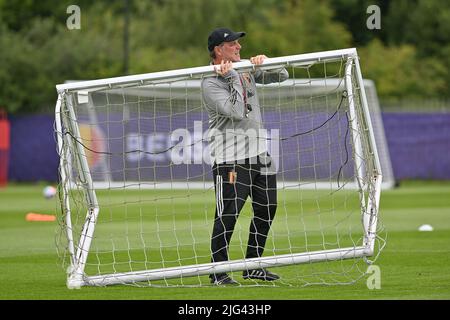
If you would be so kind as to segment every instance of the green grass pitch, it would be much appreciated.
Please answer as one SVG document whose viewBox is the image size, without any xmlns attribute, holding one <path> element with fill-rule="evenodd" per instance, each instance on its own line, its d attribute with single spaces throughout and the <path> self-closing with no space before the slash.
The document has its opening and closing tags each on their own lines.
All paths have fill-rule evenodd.
<svg viewBox="0 0 450 320">
<path fill-rule="evenodd" d="M 56 222 L 26 222 L 25 215 L 30 212 L 55 214 L 57 205 L 55 200 L 45 200 L 41 194 L 43 185 L 10 185 L 4 189 L 0 189 L 0 299 L 201 299 L 246 299 L 393 299 L 450 299 L 450 182 L 426 182 L 413 181 L 402 183 L 401 187 L 393 190 L 383 191 L 381 197 L 381 217 L 387 233 L 387 245 L 376 262 L 381 272 L 381 289 L 368 289 L 365 277 L 353 284 L 328 286 L 320 285 L 301 287 L 294 286 L 246 287 L 213 287 L 177 288 L 140 287 L 121 285 L 106 287 L 84 287 L 79 290 L 69 290 L 66 286 L 66 275 L 57 257 L 55 246 L 55 235 L 57 228 Z M 418 227 L 423 224 L 430 224 L 436 229 L 432 232 L 418 232 Z M 279 268 L 276 272 L 283 274 L 283 268 Z M 247 221 L 243 218 L 243 225 Z"/>
</svg>

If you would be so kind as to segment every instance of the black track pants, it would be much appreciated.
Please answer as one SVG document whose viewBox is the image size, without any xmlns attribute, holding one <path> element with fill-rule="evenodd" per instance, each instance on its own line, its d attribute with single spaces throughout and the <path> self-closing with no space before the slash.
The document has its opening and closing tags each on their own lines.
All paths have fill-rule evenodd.
<svg viewBox="0 0 450 320">
<path fill-rule="evenodd" d="M 262 257 L 268 233 L 276 212 L 277 202 L 276 175 L 274 174 L 268 175 L 264 173 L 265 166 L 260 163 L 251 164 L 249 160 L 242 164 L 214 164 L 213 171 L 216 199 L 216 210 L 211 242 L 212 258 L 212 262 L 224 261 L 228 260 L 228 248 L 233 231 L 240 212 L 245 203 L 246 199 L 250 196 L 252 200 L 253 216 L 250 226 L 248 243 L 247 247 L 246 258 Z"/>
</svg>

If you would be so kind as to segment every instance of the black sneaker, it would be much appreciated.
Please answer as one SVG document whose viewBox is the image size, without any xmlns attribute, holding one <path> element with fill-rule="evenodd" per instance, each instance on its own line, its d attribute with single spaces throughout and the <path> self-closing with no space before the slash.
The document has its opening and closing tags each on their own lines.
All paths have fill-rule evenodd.
<svg viewBox="0 0 450 320">
<path fill-rule="evenodd" d="M 266 281 L 274 281 L 279 279 L 280 277 L 276 274 L 269 271 L 265 269 L 255 269 L 253 270 L 245 270 L 243 273 L 243 278 L 246 279 L 252 279 Z"/>
<path fill-rule="evenodd" d="M 215 285 L 238 285 L 239 283 L 231 278 L 228 274 L 224 273 L 220 274 L 216 274 L 211 276 L 211 283 Z"/>
</svg>

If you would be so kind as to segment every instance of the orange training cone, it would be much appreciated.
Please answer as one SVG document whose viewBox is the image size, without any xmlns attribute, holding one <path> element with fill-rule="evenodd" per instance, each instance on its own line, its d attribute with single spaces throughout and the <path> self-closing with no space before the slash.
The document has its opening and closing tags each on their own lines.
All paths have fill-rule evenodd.
<svg viewBox="0 0 450 320">
<path fill-rule="evenodd" d="M 41 214 L 31 212 L 26 215 L 26 221 L 54 221 L 56 220 L 56 216 L 55 215 Z"/>
</svg>

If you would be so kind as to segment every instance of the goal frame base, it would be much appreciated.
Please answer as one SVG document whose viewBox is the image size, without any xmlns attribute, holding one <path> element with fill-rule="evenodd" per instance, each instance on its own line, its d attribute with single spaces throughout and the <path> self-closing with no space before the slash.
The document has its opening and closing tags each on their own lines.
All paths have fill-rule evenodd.
<svg viewBox="0 0 450 320">
<path fill-rule="evenodd" d="M 368 247 L 361 246 L 359 247 L 350 247 L 338 249 L 314 251 L 305 253 L 281 255 L 248 259 L 235 260 L 177 267 L 109 274 L 94 276 L 90 276 L 74 273 L 69 276 L 67 283 L 68 288 L 72 289 L 84 286 L 105 286 L 119 284 L 144 282 L 173 279 L 176 278 L 208 275 L 214 273 L 221 273 L 242 271 L 263 268 L 268 268 L 312 263 L 369 257 L 373 255 L 373 250 Z"/>
</svg>

